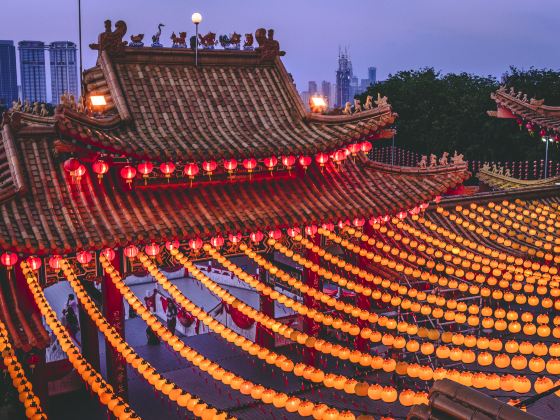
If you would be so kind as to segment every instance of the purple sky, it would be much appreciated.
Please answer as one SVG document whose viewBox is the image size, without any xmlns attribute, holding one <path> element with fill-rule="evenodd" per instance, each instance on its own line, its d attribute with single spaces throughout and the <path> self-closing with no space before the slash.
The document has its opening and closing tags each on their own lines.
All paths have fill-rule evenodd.
<svg viewBox="0 0 560 420">
<path fill-rule="evenodd" d="M 159 22 L 166 24 L 162 39 L 165 46 L 170 45 L 169 34 L 173 31 L 187 30 L 190 36 L 194 29 L 190 19 L 192 12 L 199 11 L 203 16 L 201 32 L 211 30 L 218 33 L 251 32 L 261 26 L 274 28 L 282 48 L 288 52 L 284 60 L 288 69 L 294 76 L 300 90 L 305 90 L 308 80 L 334 80 L 338 46 L 348 46 L 356 74 L 364 79 L 368 65 L 375 65 L 378 69 L 378 80 L 397 70 L 432 66 L 444 71 L 463 71 L 500 76 L 510 65 L 560 68 L 557 31 L 560 23 L 560 2 L 556 0 L 331 0 L 186 0 L 83 0 L 85 68 L 94 65 L 96 55 L 86 47 L 103 29 L 103 21 L 107 18 L 127 21 L 130 34 L 144 33 L 149 40 Z M 0 39 L 28 39 L 49 41 L 60 40 L 77 40 L 77 0 L 28 0 L 4 5 L 0 19 Z"/>
</svg>

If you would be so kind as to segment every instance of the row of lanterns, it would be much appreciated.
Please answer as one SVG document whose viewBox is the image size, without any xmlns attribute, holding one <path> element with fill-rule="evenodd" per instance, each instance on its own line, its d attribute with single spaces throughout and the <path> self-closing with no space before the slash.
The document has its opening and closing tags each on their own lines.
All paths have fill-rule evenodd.
<svg viewBox="0 0 560 420">
<path fill-rule="evenodd" d="M 45 319 L 48 326 L 52 330 L 61 346 L 61 348 L 68 357 L 68 359 L 76 371 L 89 386 L 92 392 L 96 394 L 102 404 L 106 406 L 111 413 L 119 420 L 127 420 L 139 418 L 125 401 L 114 393 L 112 387 L 103 378 L 84 358 L 70 336 L 66 327 L 61 324 L 57 317 L 56 313 L 49 304 L 40 286 L 34 271 L 24 262 L 22 265 L 23 272 L 38 307 Z"/>
<path fill-rule="evenodd" d="M 62 269 L 67 279 L 84 309 L 97 326 L 111 345 L 139 374 L 145 378 L 153 388 L 168 397 L 170 401 L 175 401 L 178 405 L 186 408 L 198 417 L 210 419 L 220 419 L 231 418 L 224 413 L 220 413 L 214 408 L 210 407 L 196 397 L 181 389 L 174 383 L 160 375 L 147 361 L 137 354 L 117 331 L 114 327 L 110 325 L 96 305 L 91 299 L 67 262 L 63 260 Z M 104 261 L 108 260 L 104 255 L 103 257 Z M 181 404 L 178 403 L 180 398 Z"/>
<path fill-rule="evenodd" d="M 0 320 L 0 358 L 11 379 L 12 383 L 18 394 L 19 401 L 24 405 L 26 417 L 30 419 L 39 420 L 46 420 L 47 416 L 42 410 L 40 401 L 33 391 L 32 383 L 28 381 L 24 370 L 18 359 L 10 342 L 8 332 L 3 322 Z"/>
<path fill-rule="evenodd" d="M 548 129 L 542 128 L 539 129 L 538 125 L 530 121 L 526 123 L 520 118 L 516 118 L 516 123 L 521 131 L 524 126 L 530 135 L 534 137 L 538 131 L 538 133 L 540 138 L 545 138 L 550 137 L 556 144 L 560 143 L 560 134 L 557 133 L 553 135 L 549 135 Z"/>
<path fill-rule="evenodd" d="M 360 153 L 367 154 L 372 148 L 371 142 L 365 141 L 360 143 L 353 143 L 346 147 L 330 154 L 323 152 L 317 153 L 314 158 L 304 155 L 299 156 L 291 155 L 285 155 L 278 158 L 274 156 L 264 158 L 262 162 L 265 168 L 272 173 L 280 164 L 289 172 L 297 163 L 305 170 L 312 164 L 313 159 L 321 168 L 331 160 L 336 164 L 340 164 L 349 156 L 355 156 Z M 155 168 L 153 162 L 144 161 L 135 166 L 128 164 L 121 168 L 118 174 L 130 185 L 139 173 L 145 180 L 151 175 Z M 207 176 L 211 177 L 220 165 L 214 160 L 203 161 L 200 167 L 197 163 L 186 163 L 183 169 L 183 175 L 192 180 L 200 173 L 201 168 Z M 258 161 L 254 158 L 239 160 L 232 158 L 223 160 L 222 165 L 224 170 L 231 176 L 240 166 L 250 174 L 258 167 Z M 86 171 L 85 167 L 77 158 L 69 158 L 64 163 L 63 167 L 75 181 L 79 182 Z M 100 180 L 110 169 L 109 161 L 99 158 L 92 165 L 92 170 Z M 177 166 L 174 162 L 169 161 L 159 164 L 159 170 L 165 178 L 169 178 L 175 173 Z"/>
</svg>

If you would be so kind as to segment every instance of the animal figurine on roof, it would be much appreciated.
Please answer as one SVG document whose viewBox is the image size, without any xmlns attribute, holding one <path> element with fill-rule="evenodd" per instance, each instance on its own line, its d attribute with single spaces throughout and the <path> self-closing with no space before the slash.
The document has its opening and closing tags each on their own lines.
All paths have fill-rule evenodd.
<svg viewBox="0 0 560 420">
<path fill-rule="evenodd" d="M 40 106 L 39 102 L 35 101 L 33 105 L 33 109 L 32 113 L 35 115 L 39 115 L 40 113 Z"/>
<path fill-rule="evenodd" d="M 354 99 L 354 113 L 358 113 L 362 111 L 362 107 L 361 102 L 359 99 Z"/>
<path fill-rule="evenodd" d="M 367 110 L 371 110 L 373 107 L 373 100 L 372 96 L 368 95 L 366 98 L 366 101 L 364 105 L 364 109 Z"/>
<path fill-rule="evenodd" d="M 132 35 L 130 36 L 131 42 L 129 45 L 132 47 L 143 47 L 144 45 L 143 41 L 142 43 L 144 36 L 144 34 L 140 34 L 136 35 Z"/>
<path fill-rule="evenodd" d="M 186 48 L 186 42 L 187 32 L 179 32 L 179 36 L 178 36 L 173 32 L 170 38 L 171 39 L 173 44 L 172 47 L 175 48 Z"/>
<path fill-rule="evenodd" d="M 161 28 L 165 26 L 164 24 L 160 23 L 158 26 L 158 31 L 152 37 L 152 47 L 162 47 L 164 46 L 160 43 L 161 29 Z"/>
<path fill-rule="evenodd" d="M 219 42 L 222 47 L 222 48 L 226 49 L 231 45 L 231 41 L 229 37 L 226 35 L 220 35 L 218 38 Z"/>
<path fill-rule="evenodd" d="M 432 168 L 437 166 L 437 156 L 433 154 L 430 154 L 430 163 L 429 167 Z"/>
<path fill-rule="evenodd" d="M 419 168 L 424 169 L 426 169 L 427 165 L 427 157 L 426 155 L 422 155 L 420 161 L 418 163 Z"/>
<path fill-rule="evenodd" d="M 230 41 L 232 49 L 239 50 L 240 48 L 241 38 L 241 34 L 234 32 L 230 37 Z"/>
<path fill-rule="evenodd" d="M 245 35 L 245 39 L 243 47 L 244 50 L 252 51 L 254 49 L 253 45 L 254 41 L 254 38 L 252 33 L 246 33 Z"/>
<path fill-rule="evenodd" d="M 342 110 L 342 114 L 347 115 L 351 115 L 352 113 L 351 104 L 350 102 L 346 102 L 344 109 Z"/>
<path fill-rule="evenodd" d="M 216 39 L 216 34 L 212 32 L 208 32 L 207 34 L 203 36 L 204 35 L 199 34 L 199 42 L 201 46 L 205 49 L 214 49 L 215 45 L 219 42 Z"/>
<path fill-rule="evenodd" d="M 31 113 L 32 110 L 30 102 L 27 98 L 24 102 L 23 111 L 23 112 L 27 113 Z"/>
<path fill-rule="evenodd" d="M 439 160 L 439 164 L 442 166 L 447 166 L 448 164 L 448 159 L 449 153 L 447 152 L 443 152 L 443 154 L 441 158 Z"/>
<path fill-rule="evenodd" d="M 255 50 L 259 52 L 261 56 L 260 60 L 264 62 L 269 61 L 273 61 L 277 56 L 281 56 L 285 55 L 285 52 L 280 50 L 279 43 L 274 38 L 274 30 L 269 28 L 268 32 L 265 28 L 259 28 L 255 33 L 255 38 L 260 46 Z"/>
<path fill-rule="evenodd" d="M 49 116 L 49 112 L 47 108 L 45 103 L 42 103 L 41 106 L 40 111 L 40 115 L 41 117 L 45 117 Z"/>
<path fill-rule="evenodd" d="M 100 55 L 102 51 L 106 51 L 112 54 L 118 55 L 124 53 L 124 47 L 129 43 L 122 40 L 127 31 L 127 26 L 125 22 L 121 20 L 116 22 L 114 31 L 112 31 L 112 24 L 111 20 L 105 20 L 105 32 L 101 33 L 98 38 L 98 43 L 89 44 L 91 49 L 98 50 Z"/>
</svg>

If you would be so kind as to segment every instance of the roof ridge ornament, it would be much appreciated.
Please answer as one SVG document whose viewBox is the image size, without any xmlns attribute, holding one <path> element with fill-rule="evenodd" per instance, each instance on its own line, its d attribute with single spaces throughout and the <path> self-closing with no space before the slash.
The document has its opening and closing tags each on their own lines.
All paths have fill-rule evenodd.
<svg viewBox="0 0 560 420">
<path fill-rule="evenodd" d="M 272 29 L 259 28 L 255 33 L 255 38 L 259 46 L 255 51 L 260 52 L 260 58 L 261 62 L 270 62 L 274 60 L 277 56 L 284 56 L 286 52 L 280 50 L 279 42 L 274 39 L 274 30 Z"/>
<path fill-rule="evenodd" d="M 98 50 L 100 56 L 103 50 L 111 54 L 116 55 L 124 53 L 124 47 L 129 43 L 126 41 L 122 41 L 127 31 L 127 25 L 122 19 L 116 22 L 114 31 L 111 30 L 112 26 L 111 20 L 105 20 L 105 32 L 98 35 L 98 43 L 94 43 L 90 44 L 90 48 L 94 50 Z"/>
</svg>

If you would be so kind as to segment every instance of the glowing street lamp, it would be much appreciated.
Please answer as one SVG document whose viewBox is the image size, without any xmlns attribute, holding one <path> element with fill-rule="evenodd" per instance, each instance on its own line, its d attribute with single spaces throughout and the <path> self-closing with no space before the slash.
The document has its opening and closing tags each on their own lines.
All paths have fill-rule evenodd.
<svg viewBox="0 0 560 420">
<path fill-rule="evenodd" d="M 195 35 L 196 40 L 195 45 L 195 66 L 198 66 L 198 27 L 202 20 L 202 16 L 200 13 L 196 12 L 194 13 L 193 13 L 191 17 L 192 23 L 194 23 L 196 28 Z"/>
</svg>

